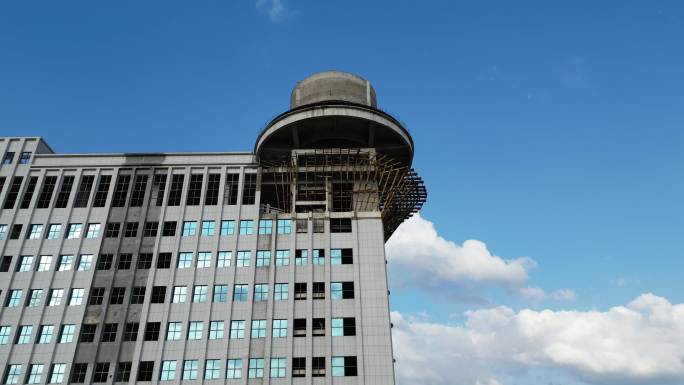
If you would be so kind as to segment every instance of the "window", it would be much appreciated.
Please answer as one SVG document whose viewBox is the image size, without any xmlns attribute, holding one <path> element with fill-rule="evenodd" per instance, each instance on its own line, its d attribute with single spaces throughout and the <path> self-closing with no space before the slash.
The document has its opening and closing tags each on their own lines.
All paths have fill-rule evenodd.
<svg viewBox="0 0 684 385">
<path fill-rule="evenodd" d="M 33 326 L 31 325 L 20 325 L 18 328 L 18 335 L 17 333 L 15 344 L 26 344 L 30 343 L 31 339 L 32 330 Z"/>
<path fill-rule="evenodd" d="M 275 338 L 280 338 L 287 337 L 287 333 L 288 321 L 285 319 L 274 319 L 272 325 L 272 337 Z"/>
<path fill-rule="evenodd" d="M 208 287 L 205 285 L 195 285 L 193 291 L 193 302 L 196 303 L 201 303 L 206 302 L 207 298 Z"/>
<path fill-rule="evenodd" d="M 153 374 L 154 368 L 154 361 L 140 361 L 138 368 L 137 377 L 137 381 L 152 381 Z"/>
<path fill-rule="evenodd" d="M 305 377 L 306 373 L 306 358 L 304 357 L 294 357 L 292 361 L 292 377 Z"/>
<path fill-rule="evenodd" d="M 18 289 L 11 289 L 8 293 L 5 306 L 8 307 L 16 307 L 20 305 L 22 294 L 22 290 Z"/>
<path fill-rule="evenodd" d="M 196 230 L 197 222 L 195 221 L 184 221 L 183 224 L 182 232 L 182 236 L 195 236 L 196 234 Z"/>
<path fill-rule="evenodd" d="M 330 218 L 330 229 L 331 233 L 348 233 L 352 232 L 351 218 Z"/>
<path fill-rule="evenodd" d="M 312 255 L 312 264 L 317 265 L 321 265 L 325 264 L 325 250 L 323 249 L 314 249 Z"/>
<path fill-rule="evenodd" d="M 237 205 L 237 199 L 239 183 L 239 174 L 234 174 L 228 173 L 226 176 L 226 182 L 224 194 L 224 205 Z"/>
<path fill-rule="evenodd" d="M 220 235 L 224 236 L 225 235 L 233 235 L 235 232 L 235 221 L 233 220 L 222 220 L 221 222 Z"/>
<path fill-rule="evenodd" d="M 132 288 L 132 291 L 130 303 L 133 304 L 143 304 L 144 302 L 145 295 L 146 291 L 146 287 L 144 286 L 136 286 Z"/>
<path fill-rule="evenodd" d="M 183 380 L 195 380 L 197 379 L 198 371 L 198 361 L 196 360 L 184 360 L 183 372 L 182 377 Z"/>
<path fill-rule="evenodd" d="M 288 266 L 289 264 L 289 250 L 276 250 L 276 256 L 275 265 L 278 266 Z"/>
<path fill-rule="evenodd" d="M 62 289 L 51 289 L 51 293 L 50 298 L 48 305 L 49 306 L 57 306 L 61 305 L 61 302 L 64 294 L 64 290 Z"/>
<path fill-rule="evenodd" d="M 227 366 L 226 379 L 240 379 L 242 376 L 242 359 L 227 359 Z"/>
<path fill-rule="evenodd" d="M 209 268 L 211 264 L 211 259 L 212 257 L 210 252 L 198 252 L 197 264 L 197 268 Z"/>
<path fill-rule="evenodd" d="M 258 234 L 270 234 L 272 233 L 273 221 L 271 220 L 259 220 L 259 223 Z"/>
<path fill-rule="evenodd" d="M 117 333 L 118 329 L 118 324 L 114 323 L 105 323 L 104 326 L 101 338 L 101 342 L 115 342 L 116 340 Z"/>
<path fill-rule="evenodd" d="M 264 359 L 262 358 L 250 358 L 249 360 L 248 377 L 251 378 L 263 378 L 264 363 Z"/>
<path fill-rule="evenodd" d="M 233 301 L 247 301 L 248 299 L 248 285 L 246 284 L 235 284 L 234 287 L 233 297 Z"/>
<path fill-rule="evenodd" d="M 19 193 L 21 189 L 21 186 L 24 178 L 20 176 L 16 176 L 12 179 L 12 183 L 9 190 L 6 195 L 6 199 L 2 209 L 13 209 Z"/>
<path fill-rule="evenodd" d="M 353 264 L 353 249 L 349 248 L 345 249 L 331 249 L 331 254 L 330 256 L 331 264 L 335 265 L 344 264 Z"/>
<path fill-rule="evenodd" d="M 354 286 L 353 282 L 331 282 L 331 290 L 330 288 L 331 295 L 331 299 L 354 299 Z"/>
<path fill-rule="evenodd" d="M 125 341 L 136 341 L 137 339 L 139 327 L 139 323 L 135 322 L 128 322 L 130 323 L 125 323 L 124 327 L 124 331 L 122 340 Z"/>
<path fill-rule="evenodd" d="M 30 239 L 40 239 L 42 235 L 43 228 L 43 224 L 32 224 L 30 227 L 29 232 L 27 238 Z"/>
<path fill-rule="evenodd" d="M 109 190 L 111 182 L 111 175 L 103 175 L 100 176 L 98 185 L 93 202 L 93 207 L 104 207 L 106 203 Z"/>
<path fill-rule="evenodd" d="M 213 221 L 202 221 L 201 236 L 214 236 L 215 234 L 215 222 Z"/>
<path fill-rule="evenodd" d="M 81 327 L 79 338 L 79 342 L 88 343 L 93 342 L 94 340 L 95 335 L 97 327 L 97 324 L 83 324 Z"/>
<path fill-rule="evenodd" d="M 52 366 L 49 378 L 48 383 L 52 384 L 59 383 L 63 383 L 64 379 L 64 376 L 66 372 L 66 364 L 64 363 L 54 363 L 56 364 L 52 364 Z"/>
<path fill-rule="evenodd" d="M 181 339 L 182 331 L 182 323 L 180 322 L 169 322 L 167 325 L 167 329 L 166 340 L 174 341 L 175 340 L 179 340 Z"/>
<path fill-rule="evenodd" d="M 244 177 L 245 178 L 244 183 L 243 190 L 242 205 L 251 205 L 255 204 L 256 188 L 257 175 L 255 174 L 246 173 Z"/>
<path fill-rule="evenodd" d="M 29 208 L 31 203 L 32 199 L 38 180 L 38 176 L 32 176 L 28 178 L 28 183 L 24 192 L 20 206 L 21 209 L 25 209 Z M 0 191 L 4 183 L 4 177 L 0 179 Z"/>
<path fill-rule="evenodd" d="M 177 222 L 175 221 L 165 221 L 163 225 L 162 232 L 162 236 L 175 236 L 177 226 Z"/>
<path fill-rule="evenodd" d="M 67 271 L 71 270 L 74 258 L 73 255 L 61 255 L 60 258 L 57 271 Z"/>
<path fill-rule="evenodd" d="M 236 266 L 239 267 L 246 267 L 250 266 L 251 253 L 248 251 L 237 251 L 237 255 Z"/>
<path fill-rule="evenodd" d="M 60 237 L 62 225 L 60 224 L 50 224 L 48 231 L 48 233 L 46 239 L 57 239 Z"/>
<path fill-rule="evenodd" d="M 4 345 L 8 344 L 9 340 L 9 336 L 11 332 L 11 327 L 9 326 L 0 326 L 0 345 Z"/>
<path fill-rule="evenodd" d="M 357 376 L 357 360 L 355 356 L 333 356 L 331 359 L 332 377 L 348 376 Z"/>
<path fill-rule="evenodd" d="M 10 364 L 7 368 L 4 381 L 4 384 L 18 384 L 21 376 L 21 365 L 19 364 Z"/>
<path fill-rule="evenodd" d="M 312 377 L 324 377 L 326 373 L 325 357 L 312 357 Z"/>
<path fill-rule="evenodd" d="M 36 204 L 36 208 L 45 209 L 49 207 L 52 200 L 52 194 L 55 190 L 55 186 L 57 185 L 57 177 L 53 175 L 43 178 L 43 186 L 40 190 L 40 195 L 38 195 L 38 201 Z"/>
<path fill-rule="evenodd" d="M 2 164 L 5 165 L 11 164 L 13 161 L 15 153 L 13 152 L 6 152 L 4 158 L 3 156 L 3 160 Z"/>
<path fill-rule="evenodd" d="M 81 237 L 82 229 L 82 224 L 73 223 L 68 225 L 68 229 L 66 238 L 69 239 L 76 239 Z"/>
<path fill-rule="evenodd" d="M 10 268 L 12 259 L 12 256 L 9 256 L 5 255 L 4 257 L 3 255 L 2 261 L 0 264 L 0 271 L 4 272 L 8 272 Z"/>
<path fill-rule="evenodd" d="M 66 324 L 61 326 L 59 341 L 59 343 L 69 343 L 73 342 L 73 340 L 75 333 L 75 326 L 77 325 L 71 324 Z"/>
<path fill-rule="evenodd" d="M 81 177 L 79 186 L 75 197 L 74 204 L 74 208 L 80 208 L 87 207 L 91 191 L 93 186 L 94 180 L 94 175 L 85 175 Z"/>
<path fill-rule="evenodd" d="M 298 249 L 296 250 L 295 251 L 295 265 L 299 266 L 303 266 L 307 264 L 308 262 L 308 250 L 304 249 Z"/>
<path fill-rule="evenodd" d="M 279 301 L 284 300 L 288 300 L 289 296 L 289 285 L 286 283 L 276 283 L 274 286 L 274 300 Z"/>
<path fill-rule="evenodd" d="M 48 255 L 41 255 L 39 259 L 39 263 L 37 269 L 38 272 L 44 272 L 49 271 L 51 266 L 52 260 L 52 256 Z"/>
<path fill-rule="evenodd" d="M 172 254 L 168 252 L 158 253 L 157 266 L 157 268 L 162 269 L 167 269 L 171 267 Z"/>
<path fill-rule="evenodd" d="M 208 179 L 207 188 L 205 196 L 205 205 L 217 205 L 218 201 L 220 181 L 220 174 L 209 174 Z"/>
<path fill-rule="evenodd" d="M 344 318 L 331 318 L 331 324 L 332 336 L 356 336 L 355 317 L 346 317 Z"/>
<path fill-rule="evenodd" d="M 93 383 L 100 383 L 107 382 L 107 378 L 109 373 L 109 368 L 110 364 L 108 363 L 103 363 L 97 362 L 95 366 L 93 373 Z"/>
<path fill-rule="evenodd" d="M 67 206 L 75 177 L 73 176 L 64 176 L 62 179 L 62 184 L 56 198 L 55 204 L 55 208 L 64 208 Z"/>
<path fill-rule="evenodd" d="M 113 255 L 111 254 L 101 254 L 98 259 L 97 263 L 96 270 L 110 270 L 113 262 Z"/>
<path fill-rule="evenodd" d="M 77 306 L 82 304 L 83 302 L 85 288 L 72 288 L 69 302 L 69 306 Z"/>
<path fill-rule="evenodd" d="M 207 379 L 219 379 L 220 377 L 220 360 L 216 359 L 209 359 L 205 361 L 205 371 L 204 378 Z"/>
<path fill-rule="evenodd" d="M 240 226 L 240 230 L 239 234 L 244 235 L 249 235 L 253 234 L 253 221 L 251 220 L 241 220 L 239 226 Z"/>
<path fill-rule="evenodd" d="M 170 381 L 175 380 L 176 366 L 176 361 L 172 360 L 166 360 L 162 362 L 160 376 L 160 381 Z"/>
<path fill-rule="evenodd" d="M 107 223 L 106 225 L 104 237 L 107 238 L 116 238 L 119 236 L 120 230 L 120 223 Z"/>
<path fill-rule="evenodd" d="M 307 283 L 295 283 L 294 290 L 294 299 L 297 300 L 306 300 L 307 298 Z"/>
<path fill-rule="evenodd" d="M 105 287 L 95 287 L 90 290 L 89 300 L 88 304 L 91 305 L 101 305 L 103 301 L 105 291 Z"/>
<path fill-rule="evenodd" d="M 22 256 L 20 259 L 20 263 L 17 267 L 17 271 L 20 272 L 27 272 L 32 270 L 33 261 L 34 257 L 32 256 Z"/>
<path fill-rule="evenodd" d="M 255 284 L 254 287 L 254 300 L 255 302 L 260 301 L 267 301 L 268 299 L 268 284 Z"/>
<path fill-rule="evenodd" d="M 130 269 L 132 261 L 132 254 L 128 253 L 123 253 L 119 255 L 117 266 L 117 269 L 122 270 L 126 270 Z"/>
<path fill-rule="evenodd" d="M 285 377 L 286 371 L 286 358 L 271 358 L 270 365 L 270 378 L 281 378 Z"/>
<path fill-rule="evenodd" d="M 152 259 L 153 257 L 151 253 L 141 253 L 138 255 L 138 259 L 136 264 L 136 268 L 139 269 L 150 269 L 152 265 Z"/>
<path fill-rule="evenodd" d="M 112 207 L 124 207 L 126 203 L 131 177 L 130 175 L 118 175 L 116 182 L 112 199 Z"/>
<path fill-rule="evenodd" d="M 155 203 L 150 203 L 150 205 L 154 205 L 160 208 L 163 204 L 163 199 L 165 194 L 167 175 L 163 174 L 158 174 L 153 176 L 152 199 Z"/>
<path fill-rule="evenodd" d="M 84 383 L 88 364 L 86 363 L 73 363 L 70 376 L 70 383 Z"/>
<path fill-rule="evenodd" d="M 228 251 L 219 251 L 217 255 L 217 266 L 218 268 L 229 267 L 231 263 L 232 252 Z"/>
<path fill-rule="evenodd" d="M 190 321 L 189 324 L 187 339 L 190 340 L 198 340 L 202 339 L 203 327 L 203 323 L 200 321 Z"/>
<path fill-rule="evenodd" d="M 125 224 L 125 228 L 124 237 L 137 237 L 139 223 L 137 222 L 128 222 Z"/>
<path fill-rule="evenodd" d="M 293 336 L 296 337 L 305 337 L 306 335 L 307 323 L 305 318 L 295 318 L 293 321 Z"/>
<path fill-rule="evenodd" d="M 93 255 L 91 254 L 81 254 L 79 259 L 79 263 L 77 269 L 77 271 L 87 271 L 91 269 L 93 259 Z"/>
<path fill-rule="evenodd" d="M 43 290 L 41 289 L 31 289 L 29 293 L 29 300 L 27 306 L 30 307 L 34 307 L 39 305 L 42 295 Z"/>
<path fill-rule="evenodd" d="M 211 340 L 220 339 L 222 339 L 224 335 L 224 321 L 210 321 L 209 336 L 207 337 Z"/>
<path fill-rule="evenodd" d="M 158 232 L 159 222 L 152 222 L 148 221 L 144 223 L 143 232 L 143 237 L 156 237 Z"/>
<path fill-rule="evenodd" d="M 126 288 L 124 287 L 113 287 L 112 290 L 112 294 L 109 298 L 109 303 L 112 305 L 123 305 L 124 301 L 124 297 L 126 296 Z"/>
<path fill-rule="evenodd" d="M 200 204 L 202 189 L 203 179 L 203 175 L 199 174 L 190 174 L 190 181 L 187 195 L 186 200 L 186 205 L 191 206 L 196 206 Z"/>
<path fill-rule="evenodd" d="M 190 268 L 192 264 L 192 258 L 193 256 L 191 252 L 180 252 L 178 255 L 177 268 L 181 269 L 182 268 Z"/>
<path fill-rule="evenodd" d="M 160 329 L 160 322 L 147 322 L 144 333 L 144 341 L 157 341 L 159 337 Z"/>
<path fill-rule="evenodd" d="M 299 233 L 307 233 L 308 231 L 308 220 L 304 219 L 297 219 L 296 222 L 296 232 Z"/>
<path fill-rule="evenodd" d="M 21 224 L 14 224 L 12 227 L 10 235 L 10 239 L 19 239 L 20 237 L 23 225 Z"/>
<path fill-rule="evenodd" d="M 21 152 L 19 160 L 19 164 L 27 164 L 29 163 L 31 158 L 32 152 Z"/>
<path fill-rule="evenodd" d="M 147 186 L 148 176 L 146 175 L 136 175 L 133 189 L 131 194 L 130 207 L 141 207 L 143 204 L 145 195 L 145 191 Z"/>
<path fill-rule="evenodd" d="M 38 344 L 50 344 L 54 333 L 54 325 L 41 325 L 39 332 Z"/>
<path fill-rule="evenodd" d="M 266 250 L 258 250 L 256 254 L 256 266 L 259 267 L 268 266 L 270 263 L 270 259 L 271 255 L 270 251 Z"/>
<path fill-rule="evenodd" d="M 221 285 L 214 285 L 213 292 L 213 302 L 218 303 L 223 302 L 227 302 L 228 298 L 228 286 L 223 284 Z"/>
<path fill-rule="evenodd" d="M 312 298 L 315 299 L 325 299 L 325 283 L 323 282 L 313 282 L 312 287 Z"/>
<path fill-rule="evenodd" d="M 252 320 L 251 327 L 251 338 L 265 338 L 266 334 L 266 320 Z"/>
<path fill-rule="evenodd" d="M 289 219 L 281 219 L 277 220 L 277 233 L 280 234 L 290 234 L 291 232 L 291 220 Z"/>
<path fill-rule="evenodd" d="M 174 286 L 174 289 L 172 299 L 172 303 L 183 303 L 186 301 L 187 295 L 187 287 L 185 286 Z"/>
<path fill-rule="evenodd" d="M 312 335 L 316 337 L 317 336 L 325 336 L 325 319 L 323 318 L 313 318 L 312 321 Z"/>
<path fill-rule="evenodd" d="M 89 223 L 87 227 L 86 236 L 87 239 L 90 239 L 97 238 L 99 235 L 101 227 L 101 224 L 97 223 Z"/>
<path fill-rule="evenodd" d="M 132 367 L 132 362 L 119 362 L 116 367 L 115 371 L 115 375 L 114 382 L 128 382 L 130 378 L 130 375 Z"/>
<path fill-rule="evenodd" d="M 244 338 L 245 325 L 245 321 L 243 320 L 235 320 L 231 322 L 230 339 L 240 339 Z"/>
</svg>

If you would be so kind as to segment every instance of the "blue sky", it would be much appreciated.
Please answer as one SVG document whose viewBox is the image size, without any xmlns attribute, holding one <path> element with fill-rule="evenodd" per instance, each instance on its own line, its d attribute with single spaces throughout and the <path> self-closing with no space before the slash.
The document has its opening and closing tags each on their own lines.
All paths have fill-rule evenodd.
<svg viewBox="0 0 684 385">
<path fill-rule="evenodd" d="M 407 331 L 424 322 L 465 328 L 469 318 L 463 313 L 505 306 L 516 312 L 567 309 L 586 315 L 589 310 L 605 313 L 648 292 L 675 305 L 684 302 L 682 231 L 684 227 L 684 6 L 680 1 L 595 1 L 559 2 L 537 1 L 428 2 L 246 0 L 232 1 L 3 2 L 0 6 L 0 134 L 4 136 L 43 136 L 57 152 L 249 151 L 258 132 L 269 119 L 288 108 L 289 92 L 296 81 L 316 71 L 338 68 L 369 78 L 377 91 L 379 106 L 401 119 L 412 133 L 417 147 L 414 165 L 426 181 L 430 196 L 420 219 L 433 224 L 440 237 L 460 245 L 470 238 L 485 243 L 488 251 L 505 262 L 528 256 L 537 267 L 525 266 L 526 278 L 513 283 L 460 277 L 431 284 L 411 281 L 402 271 L 400 262 L 390 264 L 393 309 L 407 319 Z M 613 380 L 576 364 L 505 362 L 491 358 L 491 371 L 457 380 L 463 383 L 599 383 Z M 646 383 L 684 382 L 684 368 L 676 368 L 677 376 L 625 378 Z M 399 374 L 399 385 L 414 381 Z M 562 289 L 574 297 L 556 295 Z"/>
</svg>

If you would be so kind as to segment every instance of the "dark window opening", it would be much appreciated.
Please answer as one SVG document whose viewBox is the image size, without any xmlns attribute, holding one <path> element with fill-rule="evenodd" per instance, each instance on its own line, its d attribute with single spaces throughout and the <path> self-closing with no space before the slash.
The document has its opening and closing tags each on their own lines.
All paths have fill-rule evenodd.
<svg viewBox="0 0 684 385">
<path fill-rule="evenodd" d="M 94 176 L 90 175 L 84 175 L 81 179 L 76 195 L 74 202 L 74 207 L 77 208 L 87 207 L 90 195 L 94 181 Z"/>
<path fill-rule="evenodd" d="M 66 208 L 69 200 L 75 177 L 73 176 L 63 176 L 62 183 L 59 192 L 58 192 L 55 204 L 55 208 Z"/>
<path fill-rule="evenodd" d="M 153 289 L 151 297 L 151 303 L 153 303 L 160 304 L 165 302 L 165 300 L 166 286 L 154 286 Z"/>
<path fill-rule="evenodd" d="M 224 205 L 237 205 L 237 199 L 239 184 L 239 174 L 227 174 L 226 179 L 224 195 Z"/>
<path fill-rule="evenodd" d="M 96 270 L 110 270 L 113 262 L 113 254 L 101 254 L 98 259 L 96 267 Z"/>
<path fill-rule="evenodd" d="M 117 178 L 114 190 L 112 201 L 112 207 L 124 207 L 126 203 L 129 188 L 131 177 L 130 175 L 119 175 Z"/>
<path fill-rule="evenodd" d="M 157 268 L 163 269 L 167 269 L 170 268 L 172 259 L 172 253 L 168 252 L 163 252 L 165 253 L 159 253 L 158 255 L 157 264 Z"/>
<path fill-rule="evenodd" d="M 162 236 L 175 236 L 176 233 L 177 223 L 176 221 L 165 221 L 163 225 L 162 234 Z"/>
<path fill-rule="evenodd" d="M 136 266 L 137 269 L 150 269 L 152 265 L 152 259 L 153 257 L 152 253 L 140 253 L 138 257 L 137 263 Z"/>
<path fill-rule="evenodd" d="M 131 198 L 130 205 L 132 207 L 139 207 L 143 206 L 145 196 L 145 192 L 147 187 L 148 175 L 137 175 L 134 183 L 133 190 L 131 194 Z"/>
<path fill-rule="evenodd" d="M 294 290 L 294 299 L 297 300 L 305 300 L 307 297 L 307 283 L 295 283 Z"/>
<path fill-rule="evenodd" d="M 22 209 L 26 209 L 30 207 L 31 201 L 39 178 L 34 176 L 29 178 L 28 184 L 24 192 L 21 203 L 20 208 Z"/>
<path fill-rule="evenodd" d="M 154 203 L 155 206 L 160 207 L 163 205 L 163 199 L 165 194 L 167 175 L 163 174 L 154 175 L 153 181 L 152 196 L 155 202 Z"/>
<path fill-rule="evenodd" d="M 107 238 L 118 238 L 120 231 L 120 223 L 107 223 L 106 225 L 104 237 Z"/>
<path fill-rule="evenodd" d="M 102 175 L 99 179 L 97 190 L 93 202 L 93 207 L 105 207 L 111 182 L 111 175 Z"/>
<path fill-rule="evenodd" d="M 9 190 L 4 204 L 2 209 L 13 209 L 19 193 L 21 189 L 21 186 L 24 178 L 20 176 L 16 176 L 12 178 L 12 183 Z"/>
<path fill-rule="evenodd" d="M 117 266 L 117 269 L 122 270 L 126 270 L 130 269 L 132 261 L 132 254 L 128 253 L 123 253 L 119 255 Z"/>
<path fill-rule="evenodd" d="M 242 205 L 251 205 L 255 204 L 256 191 L 257 183 L 257 174 L 253 173 L 246 173 L 244 183 Z"/>
<path fill-rule="evenodd" d="M 191 206 L 195 206 L 200 204 L 203 180 L 203 175 L 199 174 L 190 174 L 190 180 L 188 192 L 186 199 L 186 205 Z"/>
<path fill-rule="evenodd" d="M 306 335 L 307 323 L 305 318 L 295 318 L 293 324 L 293 336 L 296 337 L 305 337 Z"/>
<path fill-rule="evenodd" d="M 205 196 L 205 205 L 217 205 L 218 201 L 220 181 L 220 174 L 209 174 L 208 179 L 207 188 Z"/>
<path fill-rule="evenodd" d="M 172 177 L 169 195 L 168 200 L 168 206 L 178 206 L 180 205 L 183 187 L 184 181 L 184 175 L 173 175 Z"/>
<path fill-rule="evenodd" d="M 143 236 L 146 237 L 156 237 L 158 232 L 159 222 L 145 222 L 143 232 Z"/>
<path fill-rule="evenodd" d="M 348 233 L 352 232 L 352 227 L 351 218 L 330 218 L 330 229 L 331 233 Z"/>
<path fill-rule="evenodd" d="M 95 333 L 96 335 L 97 324 L 82 324 L 80 332 L 79 341 L 80 342 L 89 343 L 94 341 Z"/>
</svg>

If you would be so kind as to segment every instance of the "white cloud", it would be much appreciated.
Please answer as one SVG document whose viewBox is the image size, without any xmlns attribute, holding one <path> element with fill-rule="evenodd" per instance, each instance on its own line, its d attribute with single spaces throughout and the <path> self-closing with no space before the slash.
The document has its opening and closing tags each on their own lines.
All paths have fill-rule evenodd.
<svg viewBox="0 0 684 385">
<path fill-rule="evenodd" d="M 256 6 L 258 10 L 267 14 L 270 20 L 275 22 L 280 20 L 284 17 L 285 13 L 285 6 L 282 0 L 256 0 Z"/>
<path fill-rule="evenodd" d="M 624 306 L 617 306 L 604 311 L 537 311 L 526 309 L 516 312 L 505 306 L 467 312 L 465 324 L 449 325 L 408 318 L 393 311 L 393 335 L 398 385 L 414 385 L 481 384 L 496 383 L 491 368 L 511 373 L 530 368 L 562 370 L 565 374 L 590 383 L 624 383 L 645 384 L 684 383 L 684 304 L 671 304 L 667 299 L 650 294 L 643 294 Z"/>
<path fill-rule="evenodd" d="M 557 290 L 551 293 L 546 293 L 542 288 L 534 286 L 528 286 L 520 289 L 519 292 L 523 297 L 534 302 L 539 302 L 544 300 L 551 299 L 559 301 L 574 301 L 576 298 L 576 294 L 573 290 L 565 289 Z"/>
<path fill-rule="evenodd" d="M 520 285 L 528 279 L 528 270 L 537 264 L 530 258 L 521 258 L 506 260 L 491 253 L 484 242 L 473 240 L 466 240 L 462 246 L 445 239 L 437 233 L 433 223 L 416 214 L 399 227 L 387 243 L 386 248 L 388 261 L 394 265 L 407 267 L 416 274 L 423 273 L 428 274 L 431 279 L 449 282 L 458 282 L 464 280 L 495 283 L 507 285 Z"/>
</svg>

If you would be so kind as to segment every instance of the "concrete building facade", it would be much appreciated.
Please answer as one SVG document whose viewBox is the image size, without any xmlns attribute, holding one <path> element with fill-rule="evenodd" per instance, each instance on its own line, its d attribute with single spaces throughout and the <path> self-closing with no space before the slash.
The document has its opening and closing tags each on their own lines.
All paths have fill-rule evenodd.
<svg viewBox="0 0 684 385">
<path fill-rule="evenodd" d="M 419 209 L 426 197 L 425 186 L 411 167 L 414 145 L 406 129 L 395 119 L 376 108 L 375 93 L 368 81 L 347 73 L 324 72 L 300 81 L 292 92 L 291 109 L 275 118 L 261 133 L 252 153 L 56 154 L 40 137 L 0 138 L 0 356 L 3 384 L 101 383 L 112 384 L 394 384 L 394 377 L 384 243 L 401 222 Z"/>
</svg>

